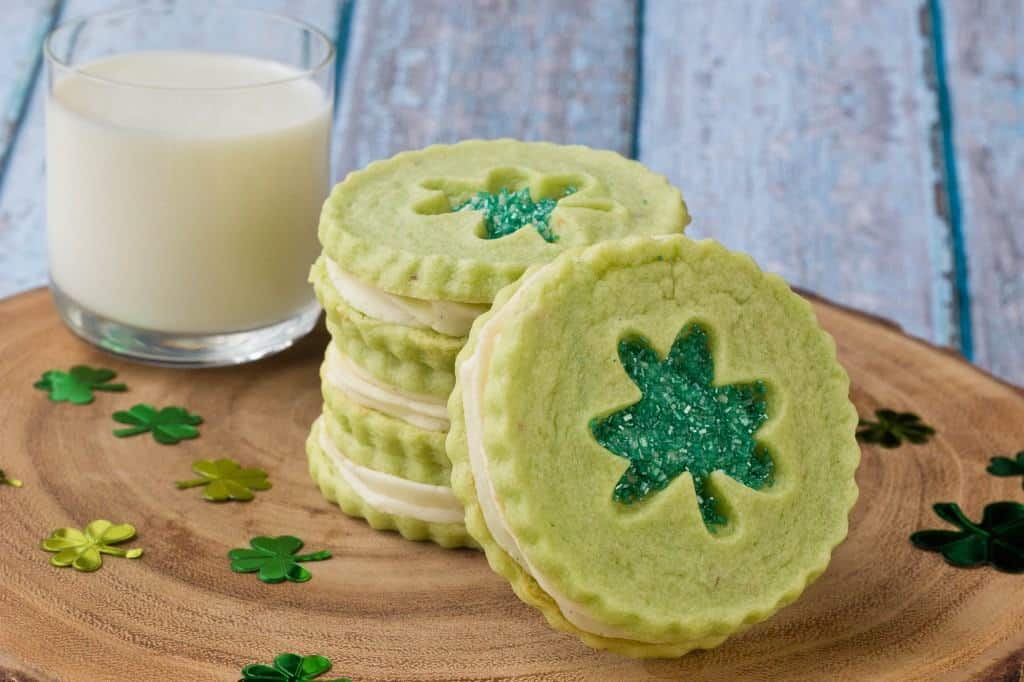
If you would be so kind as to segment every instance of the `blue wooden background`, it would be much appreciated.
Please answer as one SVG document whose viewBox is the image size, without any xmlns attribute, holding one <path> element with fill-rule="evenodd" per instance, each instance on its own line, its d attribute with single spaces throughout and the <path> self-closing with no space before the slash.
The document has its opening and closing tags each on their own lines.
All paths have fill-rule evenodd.
<svg viewBox="0 0 1024 682">
<path fill-rule="evenodd" d="M 691 232 L 752 253 L 763 266 L 820 295 L 897 321 L 907 332 L 959 351 L 997 375 L 1024 385 L 1024 0 L 479 0 L 261 0 L 244 4 L 302 17 L 336 38 L 340 86 L 334 155 L 337 175 L 399 150 L 474 136 L 507 136 L 589 144 L 632 154 L 682 187 L 695 217 Z M 42 37 L 59 21 L 125 4 L 104 0 L 0 0 L 0 297 L 45 283 L 43 106 L 40 48 Z"/>
</svg>

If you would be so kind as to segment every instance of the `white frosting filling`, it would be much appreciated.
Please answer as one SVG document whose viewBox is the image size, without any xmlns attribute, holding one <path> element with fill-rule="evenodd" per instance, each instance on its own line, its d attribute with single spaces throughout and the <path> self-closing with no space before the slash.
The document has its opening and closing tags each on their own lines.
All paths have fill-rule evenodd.
<svg viewBox="0 0 1024 682">
<path fill-rule="evenodd" d="M 407 517 L 430 523 L 462 523 L 464 519 L 463 508 L 449 487 L 420 483 L 370 469 L 353 462 L 340 453 L 328 436 L 322 421 L 318 421 L 318 442 L 321 448 L 334 464 L 337 471 L 351 489 L 369 505 L 379 511 L 393 515 Z"/>
<path fill-rule="evenodd" d="M 467 335 L 475 318 L 488 310 L 489 306 L 482 304 L 474 304 L 446 301 L 431 301 L 391 294 L 366 283 L 346 272 L 333 260 L 325 256 L 327 274 L 335 289 L 346 303 L 365 315 L 383 321 L 413 327 L 431 329 L 447 336 L 461 337 Z"/>
<path fill-rule="evenodd" d="M 489 475 L 488 457 L 483 444 L 484 420 L 481 408 L 490 365 L 491 355 L 508 317 L 522 293 L 539 273 L 534 273 L 522 282 L 519 289 L 506 304 L 490 318 L 480 331 L 474 354 L 459 366 L 459 382 L 463 389 L 463 403 L 469 459 L 475 481 L 477 496 L 485 522 L 496 543 L 518 563 L 556 603 L 564 617 L 579 629 L 599 636 L 646 641 L 615 627 L 599 622 L 583 606 L 573 602 L 553 588 L 549 580 L 534 567 L 525 555 L 504 517 Z"/>
<path fill-rule="evenodd" d="M 407 392 L 384 383 L 360 367 L 331 344 L 326 353 L 325 378 L 332 387 L 344 393 L 352 402 L 397 418 L 422 429 L 446 433 L 450 426 L 445 399 L 430 395 Z"/>
</svg>

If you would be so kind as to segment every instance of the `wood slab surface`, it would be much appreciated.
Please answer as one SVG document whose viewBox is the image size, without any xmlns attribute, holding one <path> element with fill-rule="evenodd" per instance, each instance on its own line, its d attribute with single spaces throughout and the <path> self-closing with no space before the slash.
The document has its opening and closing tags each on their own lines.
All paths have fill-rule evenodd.
<svg viewBox="0 0 1024 682">
<path fill-rule="evenodd" d="M 862 495 L 852 515 L 850 536 L 836 551 L 830 568 L 797 603 L 715 649 L 674 660 L 637 661 L 590 650 L 573 638 L 551 630 L 539 613 L 520 603 L 479 553 L 408 542 L 394 534 L 376 532 L 325 502 L 309 479 L 303 445 L 308 427 L 320 411 L 318 366 L 327 339 L 322 330 L 269 361 L 230 369 L 186 371 L 131 365 L 81 343 L 61 325 L 46 292 L 39 290 L 0 302 L 0 469 L 24 482 L 23 488 L 0 486 L 0 680 L 236 680 L 244 664 L 269 661 L 279 652 L 320 653 L 334 660 L 332 674 L 355 680 L 792 680 L 1019 679 L 1024 665 L 1024 576 L 950 567 L 939 556 L 912 548 L 907 538 L 914 530 L 943 527 L 930 508 L 937 501 L 957 501 L 973 519 L 989 501 L 1024 499 L 1020 478 L 995 478 L 984 471 L 989 457 L 1024 450 L 1024 394 L 951 355 L 905 336 L 896 328 L 861 314 L 816 301 L 820 322 L 833 334 L 852 381 L 852 397 L 863 417 L 881 407 L 914 411 L 939 432 L 930 443 L 888 450 L 866 445 L 857 478 Z M 84 525 L 97 517 L 135 524 L 145 554 L 137 561 L 108 557 L 98 573 L 53 568 L 38 543 L 57 527 Z M 311 582 L 270 585 L 229 570 L 227 552 L 258 535 L 298 534 L 309 551 L 330 549 L 334 559 L 310 564 Z M 172 482 L 188 477 L 193 459 L 227 457 L 267 470 L 274 487 L 247 503 L 208 504 L 197 490 L 177 490 Z M 161 446 L 147 436 L 114 439 L 111 413 L 139 402 L 184 406 L 204 416 L 200 439 Z M 44 371 L 82 363 L 115 368 L 129 393 L 100 393 L 88 407 L 53 403 L 32 385 Z"/>
</svg>

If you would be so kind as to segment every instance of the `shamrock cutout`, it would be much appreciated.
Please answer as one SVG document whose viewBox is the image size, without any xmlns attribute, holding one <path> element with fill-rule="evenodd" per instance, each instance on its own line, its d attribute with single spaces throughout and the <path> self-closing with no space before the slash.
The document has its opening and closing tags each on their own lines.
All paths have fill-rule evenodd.
<svg viewBox="0 0 1024 682">
<path fill-rule="evenodd" d="M 199 430 L 195 427 L 203 422 L 202 417 L 189 413 L 185 408 L 173 406 L 158 410 L 150 405 L 141 403 L 133 406 L 127 411 L 118 411 L 113 414 L 113 419 L 120 423 L 131 425 L 131 428 L 115 429 L 112 434 L 120 438 L 132 436 L 151 431 L 155 440 L 163 444 L 175 444 L 182 440 L 199 437 Z"/>
<path fill-rule="evenodd" d="M 140 548 L 124 549 L 112 546 L 132 539 L 137 532 L 131 524 L 113 524 L 109 521 L 101 519 L 90 522 L 83 531 L 68 527 L 55 530 L 41 545 L 44 550 L 57 553 L 51 558 L 51 565 L 62 567 L 70 565 L 78 571 L 89 572 L 98 570 L 102 564 L 101 554 L 105 554 L 132 559 L 140 557 L 144 551 Z"/>
<path fill-rule="evenodd" d="M 590 429 L 598 443 L 615 455 L 629 460 L 630 464 L 615 486 L 612 499 L 625 504 L 635 503 L 664 488 L 685 471 L 691 473 L 702 517 L 709 528 L 726 523 L 706 485 L 709 477 L 717 469 L 753 489 L 759 489 L 772 482 L 773 464 L 767 449 L 757 443 L 754 434 L 767 419 L 767 390 L 762 382 L 715 386 L 714 369 L 707 331 L 700 324 L 691 324 L 681 330 L 663 361 L 643 338 L 622 340 L 617 347 L 623 368 L 643 394 L 639 401 L 604 418 L 591 420 Z"/>
<path fill-rule="evenodd" d="M 3 470 L 0 470 L 0 485 L 6 485 L 18 488 L 22 487 L 22 481 L 18 480 L 19 479 L 8 478 Z"/>
<path fill-rule="evenodd" d="M 559 238 L 553 233 L 549 224 L 550 217 L 557 204 L 557 199 L 545 198 L 535 202 L 532 198 L 528 186 L 514 192 L 503 186 L 497 194 L 481 190 L 463 203 L 453 208 L 454 212 L 467 209 L 479 211 L 484 214 L 485 239 L 495 239 L 513 234 L 527 225 L 532 225 L 546 242 L 553 243 Z M 577 190 L 573 187 L 567 187 L 563 196 L 568 196 Z"/>
<path fill-rule="evenodd" d="M 304 582 L 310 580 L 312 576 L 299 562 L 327 560 L 333 556 L 329 551 L 325 550 L 303 555 L 295 555 L 303 546 L 303 541 L 297 537 L 285 535 L 276 537 L 267 537 L 263 536 L 252 538 L 250 542 L 251 549 L 233 549 L 228 553 L 231 569 L 236 572 L 243 573 L 259 572 L 259 579 L 266 583 L 277 583 L 287 580 L 293 582 Z"/>
<path fill-rule="evenodd" d="M 937 503 L 932 508 L 940 518 L 961 529 L 957 531 L 943 530 L 925 530 L 916 532 L 909 538 L 915 546 L 923 550 L 941 552 L 947 562 L 957 567 L 972 567 L 988 564 L 999 570 L 1011 573 L 1024 573 L 1024 505 L 1014 502 L 996 502 L 986 506 L 980 523 L 976 524 L 967 519 L 958 505 L 954 503 Z"/>
<path fill-rule="evenodd" d="M 1016 454 L 1015 459 L 1000 456 L 992 457 L 987 470 L 990 474 L 1001 477 L 1016 476 L 1024 476 L 1024 449 Z M 1022 480 L 1022 487 L 1024 487 L 1024 480 Z"/>
<path fill-rule="evenodd" d="M 300 656 L 292 653 L 282 653 L 275 657 L 273 665 L 257 664 L 251 664 L 244 667 L 241 672 L 243 676 L 239 682 L 309 682 L 315 680 L 332 668 L 332 664 L 330 660 L 321 655 Z M 320 680 L 317 682 L 352 682 L 347 678 L 335 678 L 331 680 Z"/>
<path fill-rule="evenodd" d="M 861 419 L 858 425 L 859 429 L 856 434 L 857 439 L 863 442 L 876 444 L 889 449 L 899 447 L 904 440 L 916 444 L 926 443 L 935 432 L 933 428 L 922 422 L 918 415 L 908 412 L 898 412 L 886 409 L 880 409 L 875 412 L 877 418 L 876 422 Z"/>
<path fill-rule="evenodd" d="M 35 388 L 48 391 L 50 400 L 56 402 L 69 402 L 73 404 L 82 405 L 91 403 L 94 399 L 93 391 L 123 392 L 127 389 L 126 385 L 108 383 L 117 376 L 115 371 L 104 368 L 94 368 L 84 365 L 78 365 L 71 368 L 69 372 L 50 370 L 43 373 L 39 381 L 34 384 Z"/>
<path fill-rule="evenodd" d="M 205 486 L 203 497 L 207 500 L 219 502 L 231 500 L 248 501 L 253 499 L 253 490 L 266 490 L 271 488 L 271 483 L 267 480 L 267 473 L 261 469 L 251 468 L 243 468 L 235 461 L 228 459 L 218 459 L 216 460 L 198 460 L 193 463 L 192 470 L 201 478 L 175 482 L 177 489 L 184 489 L 200 486 Z"/>
</svg>

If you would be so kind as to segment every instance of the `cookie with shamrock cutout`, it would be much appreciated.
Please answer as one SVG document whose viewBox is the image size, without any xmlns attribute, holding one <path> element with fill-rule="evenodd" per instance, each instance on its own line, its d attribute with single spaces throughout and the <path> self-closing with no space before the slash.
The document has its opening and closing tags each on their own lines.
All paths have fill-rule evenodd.
<svg viewBox="0 0 1024 682">
<path fill-rule="evenodd" d="M 417 541 L 431 541 L 445 548 L 477 547 L 475 540 L 466 532 L 461 505 L 448 486 L 424 484 L 380 472 L 352 462 L 331 440 L 321 418 L 314 423 L 307 441 L 307 451 L 310 474 L 327 500 L 338 505 L 345 514 L 365 519 L 372 528 L 379 530 L 395 530 L 407 539 Z"/>
<path fill-rule="evenodd" d="M 489 304 L 500 289 L 516 280 L 529 266 L 547 262 L 568 249 L 631 235 L 679 234 L 690 220 L 681 195 L 664 177 L 616 153 L 583 147 L 507 140 L 472 140 L 402 153 L 352 173 L 334 188 L 321 213 L 319 234 L 326 258 L 366 290 L 347 294 L 362 298 L 361 311 L 370 317 L 389 319 L 394 306 L 414 301 Z M 466 333 L 472 315 L 447 331 Z M 414 314 L 406 326 L 417 325 Z"/>
<path fill-rule="evenodd" d="M 695 242 L 683 236 L 610 242 L 564 255 L 501 292 L 491 311 L 478 319 L 457 362 L 457 386 L 448 404 L 452 423 L 447 442 L 454 491 L 465 506 L 467 528 L 521 599 L 542 611 L 551 624 L 594 647 L 639 657 L 681 655 L 693 649 L 714 647 L 745 626 L 762 621 L 793 600 L 827 567 L 832 550 L 847 534 L 848 515 L 858 493 L 853 477 L 860 457 L 854 434 L 858 417 L 848 398 L 849 380 L 836 358 L 833 340 L 818 326 L 811 308 L 778 277 L 761 272 L 752 260 L 710 241 Z"/>
</svg>

